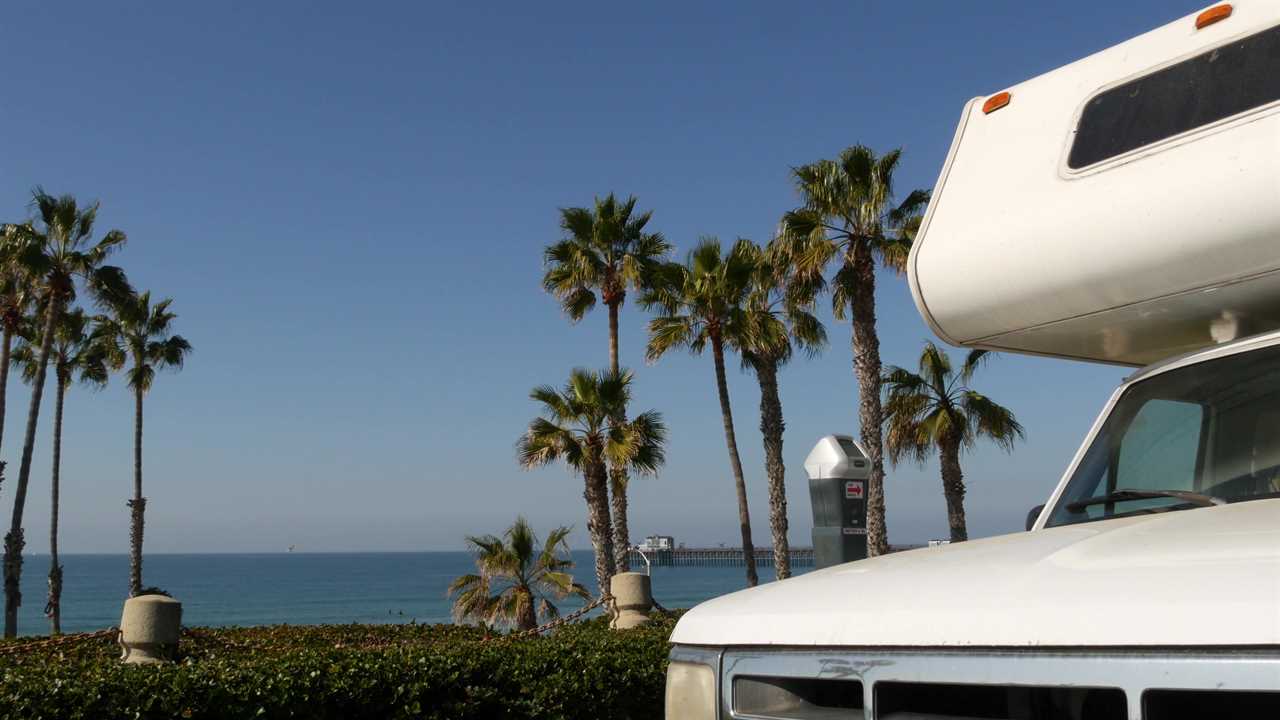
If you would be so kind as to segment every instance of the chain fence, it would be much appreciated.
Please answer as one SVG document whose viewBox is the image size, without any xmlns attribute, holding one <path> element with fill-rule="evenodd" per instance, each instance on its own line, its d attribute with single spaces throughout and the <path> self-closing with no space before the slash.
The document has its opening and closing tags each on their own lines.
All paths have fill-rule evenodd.
<svg viewBox="0 0 1280 720">
<path fill-rule="evenodd" d="M 0 656 L 4 656 L 107 638 L 119 643 L 120 630 L 117 626 L 98 631 L 67 634 L 24 643 L 12 643 L 0 644 Z M 612 611 L 615 598 L 610 595 L 601 595 L 583 607 L 530 629 L 503 635 L 488 636 L 481 642 L 516 640 L 543 634 L 579 619 L 596 609 L 605 606 L 607 611 Z M 207 630 L 183 626 L 182 636 L 204 643 L 239 649 L 253 649 L 259 646 L 255 643 L 234 641 Z M 654 599 L 654 609 L 663 614 L 671 613 Z"/>
<path fill-rule="evenodd" d="M 67 634 L 24 643 L 12 643 L 0 644 L 0 656 L 10 655 L 57 646 L 68 645 L 108 637 L 118 641 L 119 628 L 112 627 L 99 631 Z"/>
<path fill-rule="evenodd" d="M 505 635 L 488 637 L 485 641 L 521 639 L 541 634 L 576 620 L 597 608 L 607 604 L 611 607 L 614 599 L 611 595 L 602 595 L 585 606 L 566 615 L 554 619 L 534 628 Z"/>
</svg>

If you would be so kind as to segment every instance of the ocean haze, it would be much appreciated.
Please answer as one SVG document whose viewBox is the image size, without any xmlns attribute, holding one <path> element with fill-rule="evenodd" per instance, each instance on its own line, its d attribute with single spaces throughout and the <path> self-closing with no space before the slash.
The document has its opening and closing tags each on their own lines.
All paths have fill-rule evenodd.
<svg viewBox="0 0 1280 720">
<path fill-rule="evenodd" d="M 534 385 L 564 382 L 571 367 L 607 365 L 606 318 L 602 309 L 571 326 L 539 285 L 542 247 L 559 238 L 557 207 L 589 204 L 596 193 L 634 193 L 682 258 L 701 234 L 768 240 L 780 215 L 796 203 L 787 170 L 861 141 L 880 151 L 903 146 L 898 192 L 934 185 L 964 103 L 1199 9 L 1195 2 L 1076 2 L 1067 7 L 1001 0 L 977 6 L 962 3 L 648 4 L 644 6 L 303 3 L 126 6 L 83 2 L 9 4 L 0 14 L 7 69 L 0 161 L 0 220 L 23 219 L 33 185 L 103 202 L 98 229 L 123 228 L 131 239 L 118 258 L 138 287 L 175 298 L 176 328 L 196 349 L 183 373 L 160 375 L 146 404 L 146 550 L 150 553 L 459 550 L 467 533 L 501 532 L 521 512 L 541 534 L 559 524 L 574 526 L 573 547 L 588 546 L 581 481 L 560 467 L 524 473 L 516 466 L 514 442 L 538 407 L 526 397 Z M 709 358 L 672 354 L 651 367 L 643 359 L 645 314 L 630 303 L 622 315 L 621 362 L 637 372 L 633 408 L 660 410 L 672 430 L 667 465 L 658 478 L 634 478 L 631 489 L 631 534 L 663 533 L 697 546 L 737 541 L 737 513 Z M 1125 369 L 1001 354 L 975 378 L 974 386 L 1014 411 L 1029 433 L 1010 456 L 985 445 L 964 458 L 970 535 L 1020 531 L 1027 510 L 1045 499 Z M 125 553 L 132 463 L 132 401 L 117 377 L 105 391 L 70 390 L 64 439 L 62 549 L 69 553 Z M 798 359 L 781 373 L 791 542 L 807 546 L 810 528 L 803 458 L 818 436 L 858 431 L 848 323 L 833 323 L 823 300 L 831 347 L 816 360 Z M 890 540 L 901 545 L 947 535 L 937 462 L 890 469 L 886 489 Z M 729 381 L 758 545 L 770 538 L 755 381 L 731 360 Z M 911 365 L 931 334 L 918 316 L 903 278 L 882 273 L 877 297 L 883 361 Z M 51 402 L 47 391 L 25 519 L 28 552 L 47 553 Z M 10 378 L 0 509 L 11 508 L 28 395 L 17 376 Z M 31 560 L 23 579 L 43 582 L 44 567 Z"/>
<path fill-rule="evenodd" d="M 408 553 L 285 553 L 241 554 L 149 554 L 145 563 L 147 582 L 169 592 L 183 603 L 183 625 L 194 627 L 368 623 L 448 623 L 452 621 L 447 585 L 457 576 L 475 571 L 474 559 L 465 552 Z M 128 555 L 73 554 L 63 556 L 65 590 L 62 601 L 62 627 L 65 632 L 86 632 L 119 625 L 127 591 Z M 655 598 L 667 608 L 688 608 L 704 600 L 745 587 L 744 568 L 731 566 L 653 567 L 652 585 Z M 20 610 L 20 631 L 28 635 L 47 635 L 49 624 L 43 614 L 48 556 L 29 556 L 23 577 L 24 602 Z M 590 551 L 573 552 L 575 579 L 597 595 Z M 564 614 L 583 606 L 582 601 L 570 598 L 555 602 Z M 773 578 L 771 567 L 759 569 L 763 583 Z M 813 568 L 798 565 L 793 571 L 798 575 Z"/>
</svg>

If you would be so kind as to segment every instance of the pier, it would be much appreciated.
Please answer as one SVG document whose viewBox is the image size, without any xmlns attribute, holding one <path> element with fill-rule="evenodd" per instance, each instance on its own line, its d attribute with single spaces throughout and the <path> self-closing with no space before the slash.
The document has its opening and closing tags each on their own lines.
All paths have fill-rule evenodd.
<svg viewBox="0 0 1280 720">
<path fill-rule="evenodd" d="M 669 549 L 645 549 L 644 554 L 653 566 L 743 566 L 745 562 L 742 548 L 721 547 L 711 548 L 691 548 L 680 547 Z M 790 548 L 790 561 L 793 566 L 812 566 L 814 562 L 813 548 Z M 771 567 L 775 558 L 772 547 L 754 549 L 754 562 L 757 567 Z M 633 548 L 629 552 L 629 561 L 633 567 L 644 567 L 645 562 L 639 550 Z"/>
</svg>

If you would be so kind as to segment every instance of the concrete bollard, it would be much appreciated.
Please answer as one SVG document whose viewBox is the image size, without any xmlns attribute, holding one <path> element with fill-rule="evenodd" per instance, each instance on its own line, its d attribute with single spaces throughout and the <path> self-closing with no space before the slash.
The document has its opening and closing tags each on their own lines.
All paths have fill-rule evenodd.
<svg viewBox="0 0 1280 720">
<path fill-rule="evenodd" d="M 644 624 L 649 620 L 648 613 L 654 606 L 651 590 L 651 579 L 648 575 L 636 572 L 625 572 L 613 576 L 610 587 L 615 600 L 617 613 L 611 622 L 612 629 L 631 629 Z"/>
<path fill-rule="evenodd" d="M 123 651 L 121 659 L 126 663 L 158 663 L 172 661 L 176 656 L 180 636 L 182 605 L 178 600 L 162 595 L 139 595 L 125 601 L 120 628 L 120 643 Z"/>
</svg>

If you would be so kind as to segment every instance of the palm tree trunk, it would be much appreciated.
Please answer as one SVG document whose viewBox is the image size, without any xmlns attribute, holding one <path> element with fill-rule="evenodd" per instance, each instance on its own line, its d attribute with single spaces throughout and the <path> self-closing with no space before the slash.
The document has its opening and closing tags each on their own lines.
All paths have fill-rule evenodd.
<svg viewBox="0 0 1280 720">
<path fill-rule="evenodd" d="M 712 336 L 712 343 L 717 387 L 728 451 L 735 482 L 743 550 L 748 586 L 755 587 L 758 583 L 758 577 L 755 565 L 755 556 L 751 533 L 750 521 L 744 476 L 737 447 L 724 363 L 723 342 L 719 336 Z"/>
<path fill-rule="evenodd" d="M 628 488 L 628 474 L 625 467 L 612 467 L 610 471 L 610 506 L 612 515 L 613 542 L 615 554 L 615 565 L 618 572 L 629 572 L 629 536 L 627 486 Z M 615 376 L 620 372 L 619 355 L 619 303 L 608 304 L 609 323 L 609 352 L 610 370 Z"/>
<path fill-rule="evenodd" d="M 37 426 L 48 362 L 51 353 L 54 329 L 60 310 L 61 302 L 52 298 L 47 305 L 36 375 L 32 387 L 23 447 L 10 529 L 5 537 L 3 567 L 5 594 L 5 638 L 11 638 L 17 635 L 17 613 L 21 603 L 20 581 L 22 562 L 22 552 L 25 542 L 23 535 L 22 520 L 29 480 Z"/>
<path fill-rule="evenodd" d="M 777 362 L 767 358 L 757 358 L 755 369 L 761 392 L 760 410 L 761 414 L 760 429 L 762 434 L 768 480 L 770 521 L 772 534 L 775 575 L 780 580 L 790 577 L 787 505 L 785 487 L 785 464 L 783 458 L 783 436 L 785 425 L 777 382 Z"/>
<path fill-rule="evenodd" d="M 0 444 L 2 444 L 4 427 L 7 391 L 7 382 L 11 355 L 13 331 L 6 322 L 0 342 Z"/>
<path fill-rule="evenodd" d="M 852 344 L 854 373 L 859 385 L 859 417 L 862 444 L 871 466 L 867 486 L 867 542 L 869 557 L 888 553 L 889 549 L 885 511 L 883 445 L 882 439 L 881 368 L 875 310 L 875 265 L 870 249 L 864 241 L 855 241 L 851 258 L 854 280 L 851 290 Z"/>
<path fill-rule="evenodd" d="M 134 449 L 135 470 L 134 475 L 134 496 L 128 503 L 131 510 L 130 554 L 130 596 L 137 596 L 142 591 L 142 552 L 144 525 L 145 499 L 142 495 L 142 449 L 143 427 L 143 392 L 140 388 L 135 390 L 135 426 Z"/>
<path fill-rule="evenodd" d="M 627 489 L 628 475 L 625 467 L 610 468 L 610 508 L 613 516 L 611 521 L 616 572 L 626 572 L 630 570 L 629 559 L 629 549 L 628 506 Z"/>
<path fill-rule="evenodd" d="M 531 589 L 525 588 L 517 591 L 522 593 L 522 602 L 519 607 L 517 619 L 517 629 L 521 631 L 531 630 L 537 626 L 537 620 L 535 608 L 535 600 Z"/>
<path fill-rule="evenodd" d="M 598 584 L 601 594 L 608 594 L 612 577 L 616 572 L 615 557 L 607 496 L 607 470 L 602 462 L 597 466 L 587 468 L 584 474 L 585 487 L 584 495 L 588 508 L 588 532 L 595 550 L 595 566 Z"/>
<path fill-rule="evenodd" d="M 619 356 L 619 308 L 617 304 L 610 304 L 608 307 L 609 325 L 609 359 L 611 372 L 616 374 L 620 371 Z"/>
<path fill-rule="evenodd" d="M 2 443 L 6 405 L 7 383 L 11 354 L 12 339 L 14 331 L 6 321 L 3 333 L 2 347 L 0 347 L 0 446 Z M 3 484 L 5 470 L 7 463 L 0 459 L 0 485 Z"/>
<path fill-rule="evenodd" d="M 951 543 L 962 542 L 968 540 L 964 505 L 965 487 L 963 481 L 963 475 L 959 459 L 959 444 L 957 440 L 947 439 L 940 446 L 940 459 L 944 496 L 946 501 Z"/>
<path fill-rule="evenodd" d="M 60 506 L 60 458 L 64 400 L 67 383 L 60 373 L 57 379 L 54 427 L 51 490 L 50 555 L 50 568 L 48 580 L 48 599 L 45 611 L 51 623 L 51 634 L 56 635 L 61 634 L 60 618 L 60 600 L 62 585 L 63 569 L 59 562 L 58 545 L 59 512 Z"/>
</svg>

